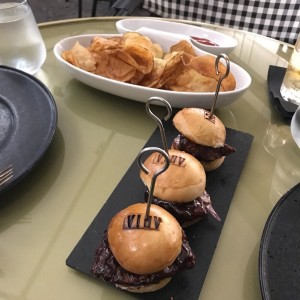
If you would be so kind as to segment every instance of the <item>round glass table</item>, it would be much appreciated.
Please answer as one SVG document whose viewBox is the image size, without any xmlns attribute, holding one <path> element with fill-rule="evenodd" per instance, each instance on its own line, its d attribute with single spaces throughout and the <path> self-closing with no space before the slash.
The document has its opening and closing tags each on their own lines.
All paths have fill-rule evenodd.
<svg viewBox="0 0 300 300">
<path fill-rule="evenodd" d="M 147 115 L 144 104 L 109 94 L 89 87 L 72 78 L 57 62 L 53 53 L 53 47 L 60 40 L 69 36 L 92 33 L 117 33 L 115 25 L 118 18 L 108 17 L 70 20 L 40 24 L 40 29 L 47 48 L 47 58 L 41 69 L 36 75 L 50 90 L 56 102 L 58 117 L 57 129 L 52 142 L 43 158 L 23 180 L 0 196 L 0 298 L 36 300 L 69 299 L 133 299 L 134 295 L 123 292 L 105 283 L 99 282 L 66 266 L 66 259 L 121 179 L 157 126 Z M 254 138 L 233 196 L 226 220 L 198 299 L 246 300 L 261 299 L 258 262 L 260 242 L 264 226 L 272 209 L 282 195 L 299 182 L 300 168 L 300 151 L 292 137 L 289 125 L 270 100 L 267 80 L 270 66 L 285 67 L 291 53 L 289 45 L 251 33 L 190 22 L 222 32 L 237 39 L 239 45 L 228 57 L 243 68 L 252 76 L 252 84 L 245 94 L 230 106 L 218 109 L 216 113 L 227 127 L 251 134 Z"/>
</svg>

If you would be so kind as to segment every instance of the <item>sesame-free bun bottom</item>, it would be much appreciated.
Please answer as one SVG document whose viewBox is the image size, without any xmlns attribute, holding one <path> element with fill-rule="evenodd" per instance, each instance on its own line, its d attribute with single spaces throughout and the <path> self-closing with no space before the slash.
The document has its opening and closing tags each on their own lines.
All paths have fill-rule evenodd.
<svg viewBox="0 0 300 300">
<path fill-rule="evenodd" d="M 156 291 L 163 288 L 170 282 L 172 278 L 165 278 L 158 283 L 156 284 L 152 284 L 140 286 L 131 286 L 115 285 L 120 289 L 135 293 L 147 293 Z"/>
</svg>

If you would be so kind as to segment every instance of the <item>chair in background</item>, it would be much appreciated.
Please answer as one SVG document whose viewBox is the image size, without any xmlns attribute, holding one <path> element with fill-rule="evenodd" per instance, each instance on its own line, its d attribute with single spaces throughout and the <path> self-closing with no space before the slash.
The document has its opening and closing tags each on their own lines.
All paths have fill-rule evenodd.
<svg viewBox="0 0 300 300">
<path fill-rule="evenodd" d="M 81 18 L 82 16 L 82 0 L 78 0 L 78 17 Z M 67 2 L 69 2 L 69 0 L 64 0 Z"/>
<path fill-rule="evenodd" d="M 133 12 L 137 7 L 142 5 L 142 0 L 117 0 L 112 6 L 107 15 L 116 16 L 128 16 L 132 14 Z"/>
<path fill-rule="evenodd" d="M 253 1 L 245 0 L 236 0 L 232 1 L 222 0 L 179 0 L 175 1 L 169 0 L 144 0 L 143 8 L 158 16 L 166 18 L 175 18 L 185 20 L 190 20 L 231 27 L 249 31 L 280 40 L 289 43 L 294 44 L 299 33 L 300 23 L 300 0 L 257 0 Z"/>
<path fill-rule="evenodd" d="M 107 12 L 104 14 L 107 16 L 122 16 L 131 15 L 136 8 L 142 5 L 143 0 L 107 0 L 105 1 L 109 1 L 109 8 Z M 94 17 L 96 16 L 97 5 L 99 1 L 100 0 L 93 0 L 92 12 L 91 16 Z"/>
<path fill-rule="evenodd" d="M 78 17 L 81 18 L 82 16 L 82 0 L 78 0 Z"/>
<path fill-rule="evenodd" d="M 94 17 L 96 16 L 97 6 L 98 2 L 102 1 L 100 0 L 93 0 L 92 11 L 91 16 Z M 109 2 L 109 7 L 111 7 L 115 1 L 116 0 L 101 0 L 104 1 Z"/>
</svg>

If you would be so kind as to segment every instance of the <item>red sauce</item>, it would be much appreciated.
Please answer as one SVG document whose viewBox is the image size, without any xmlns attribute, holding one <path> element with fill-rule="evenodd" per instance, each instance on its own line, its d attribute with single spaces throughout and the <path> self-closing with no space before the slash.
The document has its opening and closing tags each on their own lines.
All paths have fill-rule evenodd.
<svg viewBox="0 0 300 300">
<path fill-rule="evenodd" d="M 209 40 L 209 39 L 197 37 L 195 36 L 191 36 L 191 38 L 200 43 L 203 44 L 211 46 L 218 46 L 218 44 L 214 43 L 215 42 Z"/>
</svg>

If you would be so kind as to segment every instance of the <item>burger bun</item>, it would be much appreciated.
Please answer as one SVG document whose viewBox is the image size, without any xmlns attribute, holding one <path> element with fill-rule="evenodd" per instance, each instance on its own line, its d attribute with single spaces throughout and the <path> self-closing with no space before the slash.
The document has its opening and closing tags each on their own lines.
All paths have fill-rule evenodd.
<svg viewBox="0 0 300 300">
<path fill-rule="evenodd" d="M 170 282 L 172 278 L 170 277 L 168 278 L 162 279 L 159 283 L 140 286 L 129 286 L 119 285 L 121 284 L 115 285 L 120 289 L 135 293 L 144 293 L 153 292 L 158 290 L 164 287 Z"/>
<path fill-rule="evenodd" d="M 205 171 L 207 172 L 215 170 L 221 166 L 225 159 L 225 156 L 223 156 L 219 158 L 212 161 L 200 161 L 203 166 Z"/>
<path fill-rule="evenodd" d="M 216 148 L 224 146 L 225 141 L 226 137 L 226 130 L 224 125 L 220 119 L 217 116 L 213 115 L 213 119 L 211 120 L 206 117 L 209 112 L 203 109 L 199 108 L 184 108 L 175 115 L 173 119 L 173 123 L 177 130 L 188 139 L 195 143 L 202 145 L 211 147 Z"/>
<path fill-rule="evenodd" d="M 158 272 L 171 265 L 180 253 L 182 245 L 182 229 L 178 222 L 171 214 L 159 206 L 152 204 L 150 207 L 149 216 L 151 216 L 151 224 L 150 228 L 144 227 L 144 223 L 147 205 L 144 203 L 136 203 L 124 209 L 115 215 L 109 224 L 108 229 L 108 241 L 111 251 L 121 267 L 130 272 L 137 274 L 149 274 Z"/>
<path fill-rule="evenodd" d="M 162 200 L 171 202 L 184 203 L 190 202 L 202 194 L 205 189 L 206 183 L 206 175 L 203 167 L 199 161 L 194 157 L 186 152 L 170 149 L 169 151 L 170 165 L 166 171 L 159 175 L 156 179 L 154 190 L 154 196 Z M 144 165 L 150 172 L 147 174 L 141 170 L 140 176 L 145 185 L 150 189 L 152 177 L 157 171 L 161 169 L 165 158 L 156 152 L 151 154 L 144 163 Z"/>
</svg>

